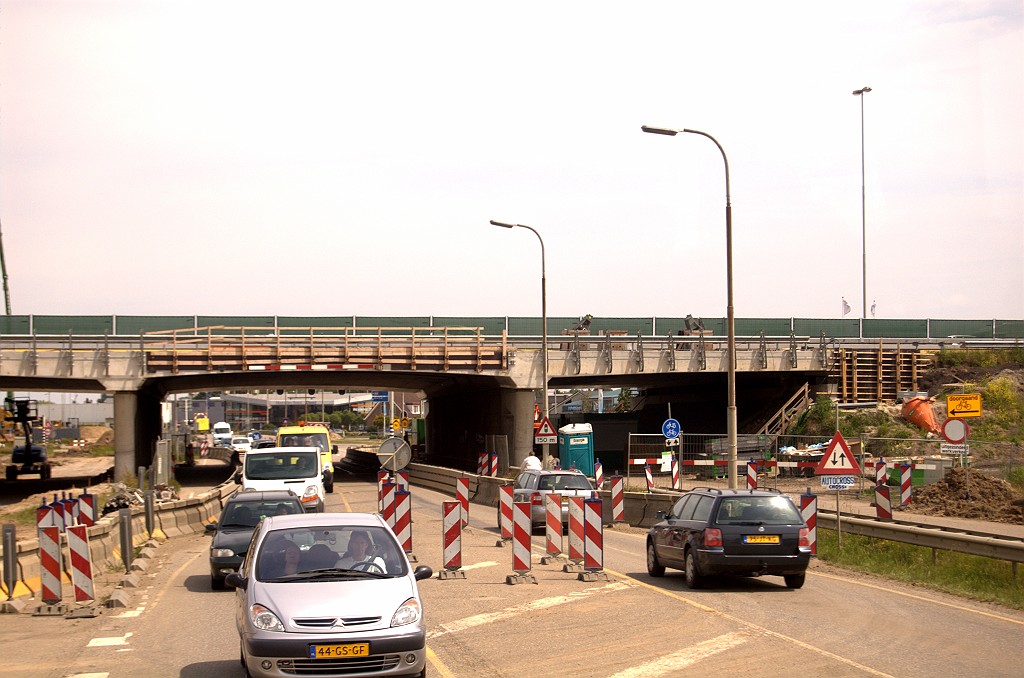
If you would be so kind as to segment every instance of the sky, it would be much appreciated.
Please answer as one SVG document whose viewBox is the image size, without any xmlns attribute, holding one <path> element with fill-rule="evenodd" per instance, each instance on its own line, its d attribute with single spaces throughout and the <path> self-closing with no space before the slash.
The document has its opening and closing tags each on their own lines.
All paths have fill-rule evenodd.
<svg viewBox="0 0 1024 678">
<path fill-rule="evenodd" d="M 839 318 L 846 299 L 855 318 L 874 305 L 877 318 L 1024 319 L 1024 3 L 1017 1 L 705 2 L 342 2 L 9 0 L 0 7 L 0 225 L 13 314 L 372 316 L 540 316 L 542 249 L 533 232 L 493 227 L 490 220 L 529 225 L 541 235 L 548 315 L 614 317 L 724 317 L 727 299 L 725 162 L 714 142 L 697 134 L 644 135 L 641 125 L 700 130 L 717 139 L 728 159 L 735 316 Z"/>
</svg>

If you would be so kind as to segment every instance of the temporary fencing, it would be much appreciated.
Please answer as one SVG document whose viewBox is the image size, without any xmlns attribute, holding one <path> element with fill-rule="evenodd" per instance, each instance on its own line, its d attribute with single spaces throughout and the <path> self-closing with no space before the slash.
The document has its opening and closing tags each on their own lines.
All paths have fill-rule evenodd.
<svg viewBox="0 0 1024 678">
<path fill-rule="evenodd" d="M 444 500 L 442 504 L 442 527 L 443 569 L 438 574 L 439 579 L 465 578 L 465 572 L 461 571 L 462 557 L 461 549 L 462 513 L 462 507 L 460 502 L 455 500 Z"/>
</svg>

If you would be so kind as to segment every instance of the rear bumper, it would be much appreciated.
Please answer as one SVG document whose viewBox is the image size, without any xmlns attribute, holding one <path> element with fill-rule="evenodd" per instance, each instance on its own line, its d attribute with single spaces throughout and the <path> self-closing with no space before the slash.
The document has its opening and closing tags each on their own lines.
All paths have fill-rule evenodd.
<svg viewBox="0 0 1024 678">
<path fill-rule="evenodd" d="M 809 564 L 811 554 L 809 548 L 802 547 L 799 553 L 786 555 L 727 555 L 720 549 L 697 549 L 698 566 L 702 574 L 767 575 L 776 575 L 799 574 L 805 572 Z"/>
</svg>

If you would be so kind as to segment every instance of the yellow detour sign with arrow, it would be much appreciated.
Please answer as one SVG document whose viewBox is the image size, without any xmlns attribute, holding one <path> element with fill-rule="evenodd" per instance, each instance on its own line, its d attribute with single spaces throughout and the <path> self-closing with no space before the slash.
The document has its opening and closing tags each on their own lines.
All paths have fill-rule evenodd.
<svg viewBox="0 0 1024 678">
<path fill-rule="evenodd" d="M 981 394 L 976 393 L 974 394 L 950 394 L 946 396 L 947 404 L 948 416 L 960 418 L 965 417 L 980 417 L 982 412 L 981 405 Z"/>
</svg>

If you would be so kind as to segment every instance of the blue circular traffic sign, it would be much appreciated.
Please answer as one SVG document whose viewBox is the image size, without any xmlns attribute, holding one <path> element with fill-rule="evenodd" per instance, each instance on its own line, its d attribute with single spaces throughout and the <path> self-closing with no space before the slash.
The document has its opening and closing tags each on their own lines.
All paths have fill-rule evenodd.
<svg viewBox="0 0 1024 678">
<path fill-rule="evenodd" d="M 681 427 L 678 421 L 672 418 L 669 418 L 663 423 L 662 430 L 663 435 L 668 439 L 678 438 L 681 433 Z"/>
</svg>

